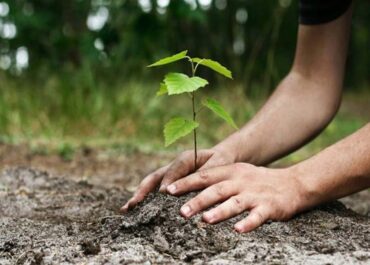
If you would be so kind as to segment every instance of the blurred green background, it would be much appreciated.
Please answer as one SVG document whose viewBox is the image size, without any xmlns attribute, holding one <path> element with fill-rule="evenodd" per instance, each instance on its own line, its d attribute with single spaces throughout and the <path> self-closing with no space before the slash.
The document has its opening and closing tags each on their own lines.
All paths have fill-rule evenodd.
<svg viewBox="0 0 370 265">
<path fill-rule="evenodd" d="M 199 74 L 210 80 L 211 85 L 203 91 L 203 95 L 209 94 L 221 101 L 232 114 L 240 126 L 252 116 L 281 79 L 289 70 L 293 58 L 298 24 L 298 1 L 284 0 L 275 1 L 239 0 L 67 0 L 60 1 L 44 0 L 0 0 L 0 141 L 13 144 L 24 143 L 32 146 L 45 145 L 57 148 L 76 147 L 83 145 L 129 149 L 136 149 L 149 152 L 163 150 L 162 126 L 171 117 L 179 113 L 190 113 L 190 105 L 185 97 L 155 98 L 155 93 L 164 73 L 170 70 L 180 70 L 189 71 L 187 63 L 180 63 L 160 69 L 147 69 L 146 65 L 162 57 L 187 49 L 192 56 L 211 58 L 220 62 L 233 71 L 234 81 L 224 80 L 204 68 Z M 288 162 L 302 159 L 345 136 L 362 126 L 369 114 L 370 55 L 369 50 L 370 2 L 362 1 L 355 10 L 346 79 L 344 105 L 338 116 L 322 135 L 308 146 L 284 160 Z M 200 147 L 209 147 L 233 131 L 219 119 L 205 113 L 201 115 Z M 170 147 L 172 151 L 191 147 L 191 139 L 184 139 L 180 144 Z"/>
</svg>

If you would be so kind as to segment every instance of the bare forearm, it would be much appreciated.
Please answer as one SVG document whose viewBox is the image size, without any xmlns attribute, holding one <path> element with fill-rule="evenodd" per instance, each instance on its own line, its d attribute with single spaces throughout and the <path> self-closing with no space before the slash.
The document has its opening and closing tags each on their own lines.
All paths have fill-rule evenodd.
<svg viewBox="0 0 370 265">
<path fill-rule="evenodd" d="M 328 96 L 325 87 L 332 84 L 318 84 L 309 80 L 297 73 L 292 72 L 283 81 L 272 96 L 255 117 L 240 130 L 229 137 L 215 148 L 223 148 L 227 150 L 232 150 L 237 156 L 235 160 L 239 162 L 247 162 L 259 165 L 268 163 L 302 146 L 320 132 L 332 118 L 336 112 L 340 101 L 340 88 L 337 88 L 338 92 Z"/>
<path fill-rule="evenodd" d="M 247 162 L 257 165 L 267 164 L 300 147 L 320 132 L 332 118 L 339 106 L 342 87 L 350 28 L 351 10 L 333 22 L 317 26 L 299 26 L 297 49 L 292 70 L 279 86 L 273 95 L 256 116 L 256 117 L 240 130 L 215 147 L 222 151 L 234 153 L 236 162 Z"/>
<path fill-rule="evenodd" d="M 320 203 L 343 197 L 353 193 L 370 187 L 370 122 L 360 130 L 332 146 L 324 150 L 315 156 L 288 169 L 289 171 L 293 173 L 293 177 L 297 178 L 303 187 L 304 207 L 309 208 Z"/>
</svg>

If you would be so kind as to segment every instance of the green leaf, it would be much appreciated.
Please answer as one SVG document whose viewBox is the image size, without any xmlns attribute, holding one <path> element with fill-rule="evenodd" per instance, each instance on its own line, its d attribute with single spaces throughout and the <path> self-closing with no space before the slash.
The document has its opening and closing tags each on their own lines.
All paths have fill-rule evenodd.
<svg viewBox="0 0 370 265">
<path fill-rule="evenodd" d="M 189 120 L 187 120 L 181 117 L 177 117 L 172 119 L 166 124 L 164 129 L 165 145 L 166 147 L 178 140 L 180 138 L 185 136 L 190 133 L 200 125 L 196 122 Z"/>
<path fill-rule="evenodd" d="M 230 125 L 236 129 L 238 129 L 238 128 L 231 116 L 222 106 L 219 102 L 214 99 L 209 98 L 209 99 L 206 100 L 202 102 L 203 105 L 208 108 L 212 111 L 218 116 L 224 120 Z"/>
<path fill-rule="evenodd" d="M 192 57 L 192 61 L 199 64 L 207 67 L 228 78 L 233 79 L 231 71 L 226 68 L 219 63 L 215 61 L 209 59 L 193 58 Z"/>
<path fill-rule="evenodd" d="M 162 83 L 160 83 L 160 87 L 156 94 L 156 96 L 161 96 L 168 93 L 168 90 L 166 84 L 165 85 L 162 81 Z"/>
<path fill-rule="evenodd" d="M 180 73 L 170 73 L 165 76 L 164 82 L 167 87 L 169 96 L 170 95 L 181 94 L 181 93 L 197 91 L 196 90 L 207 85 L 208 81 L 199 77 L 190 77 L 184 74 Z"/>
<path fill-rule="evenodd" d="M 168 64 L 181 60 L 185 58 L 187 54 L 187 50 L 186 50 L 172 56 L 164 58 L 148 66 L 149 67 L 153 67 L 160 66 Z"/>
</svg>

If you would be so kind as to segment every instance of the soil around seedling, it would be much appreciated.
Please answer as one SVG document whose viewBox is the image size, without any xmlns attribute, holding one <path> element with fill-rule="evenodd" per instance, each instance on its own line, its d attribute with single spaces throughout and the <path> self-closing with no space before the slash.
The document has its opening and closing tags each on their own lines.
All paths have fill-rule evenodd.
<svg viewBox="0 0 370 265">
<path fill-rule="evenodd" d="M 124 216 L 120 215 L 116 210 L 130 197 L 130 193 L 121 189 L 93 185 L 85 181 L 79 181 L 24 167 L 4 170 L 0 176 L 0 264 L 187 264 L 298 264 L 370 264 L 370 216 L 358 214 L 348 209 L 341 202 L 334 202 L 300 215 L 287 222 L 271 222 L 248 234 L 238 234 L 232 228 L 236 221 L 245 217 L 247 213 L 216 225 L 205 224 L 199 215 L 187 220 L 179 216 L 179 209 L 194 193 L 179 198 L 157 193 L 150 194 L 144 202 Z"/>
</svg>

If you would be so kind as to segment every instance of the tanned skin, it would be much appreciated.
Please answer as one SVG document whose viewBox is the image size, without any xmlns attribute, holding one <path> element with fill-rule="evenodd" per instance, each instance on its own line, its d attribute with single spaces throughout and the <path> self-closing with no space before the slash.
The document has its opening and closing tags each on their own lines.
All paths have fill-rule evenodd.
<svg viewBox="0 0 370 265">
<path fill-rule="evenodd" d="M 176 196 L 195 190 L 202 190 L 199 194 L 182 206 L 180 212 L 184 217 L 188 218 L 221 202 L 221 204 L 203 213 L 204 221 L 213 224 L 232 217 L 246 211 L 251 211 L 247 217 L 234 225 L 237 232 L 248 232 L 258 227 L 268 220 L 286 220 L 298 213 L 325 202 L 345 196 L 370 187 L 370 123 L 346 138 L 304 161 L 290 167 L 279 169 L 268 168 L 263 166 L 288 154 L 307 143 L 322 131 L 336 114 L 341 101 L 343 81 L 352 12 L 352 8 L 343 15 L 334 21 L 322 25 L 308 26 L 300 25 L 294 63 L 291 70 L 256 116 L 240 130 L 212 148 L 199 151 L 197 171 L 193 173 L 193 151 L 185 152 L 167 166 L 161 168 L 147 176 L 141 183 L 135 194 L 121 209 L 124 213 L 144 199 L 146 195 L 160 185 L 160 190 Z"/>
</svg>

